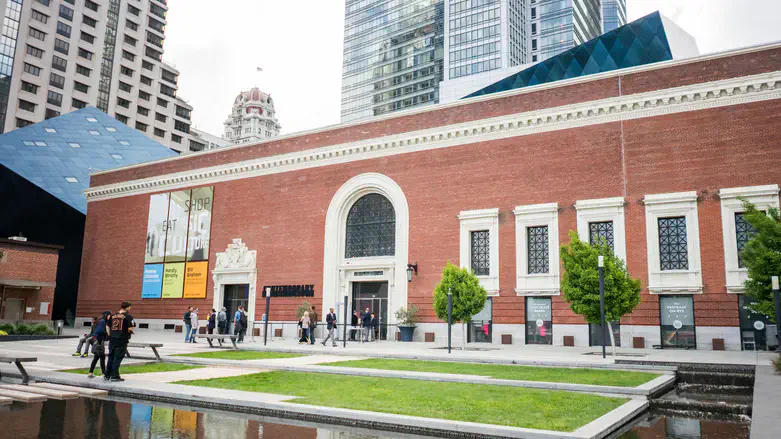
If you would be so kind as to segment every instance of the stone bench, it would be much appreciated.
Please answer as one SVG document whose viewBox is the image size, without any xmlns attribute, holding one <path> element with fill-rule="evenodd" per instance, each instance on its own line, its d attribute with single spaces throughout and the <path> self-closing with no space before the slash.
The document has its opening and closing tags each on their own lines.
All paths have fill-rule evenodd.
<svg viewBox="0 0 781 439">
<path fill-rule="evenodd" d="M 162 360 L 157 350 L 157 348 L 163 347 L 163 344 L 155 343 L 138 343 L 132 342 L 128 344 L 127 348 L 150 348 L 153 352 L 158 362 L 161 362 Z M 126 354 L 128 358 L 132 358 L 128 350 Z"/>
<path fill-rule="evenodd" d="M 22 376 L 23 383 L 27 384 L 29 380 L 29 376 L 21 363 L 28 362 L 36 362 L 38 357 L 13 357 L 4 355 L 0 355 L 0 363 L 15 364 Z M 0 378 L 2 377 L 0 373 Z"/>
<path fill-rule="evenodd" d="M 216 340 L 220 345 L 216 347 L 223 347 L 223 343 L 226 339 L 230 340 L 233 346 L 233 349 L 238 350 L 238 345 L 237 347 L 236 341 L 238 337 L 237 335 L 223 334 L 208 334 L 204 335 L 196 335 L 196 338 L 201 339 L 206 339 L 210 347 L 214 348 L 213 340 Z"/>
</svg>

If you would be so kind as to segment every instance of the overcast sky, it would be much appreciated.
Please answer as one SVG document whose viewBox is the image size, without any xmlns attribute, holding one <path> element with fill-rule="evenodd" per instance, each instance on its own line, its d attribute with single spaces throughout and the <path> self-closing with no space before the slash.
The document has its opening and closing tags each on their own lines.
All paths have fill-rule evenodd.
<svg viewBox="0 0 781 439">
<path fill-rule="evenodd" d="M 179 94 L 194 106 L 193 120 L 196 127 L 219 136 L 223 133 L 223 122 L 230 113 L 232 102 L 239 92 L 255 86 L 272 95 L 285 134 L 339 123 L 344 7 L 344 0 L 169 0 L 164 58 L 180 69 Z M 696 38 L 701 54 L 781 40 L 781 26 L 777 25 L 781 12 L 781 0 L 627 0 L 629 21 L 659 10 Z M 264 71 L 257 74 L 256 67 L 261 67 Z"/>
</svg>

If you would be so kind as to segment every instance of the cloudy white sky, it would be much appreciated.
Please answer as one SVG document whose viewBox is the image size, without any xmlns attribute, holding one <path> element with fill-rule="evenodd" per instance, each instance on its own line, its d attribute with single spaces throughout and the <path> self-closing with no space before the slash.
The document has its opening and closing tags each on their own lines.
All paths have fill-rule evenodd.
<svg viewBox="0 0 781 439">
<path fill-rule="evenodd" d="M 179 95 L 186 99 L 195 107 L 193 117 L 195 126 L 216 135 L 222 135 L 224 121 L 237 94 L 256 85 L 273 96 L 284 134 L 339 123 L 344 4 L 342 0 L 168 0 L 169 9 L 164 58 L 181 70 Z M 659 10 L 696 38 L 701 54 L 781 40 L 781 26 L 777 25 L 781 12 L 781 0 L 627 0 L 629 21 Z M 256 67 L 261 67 L 264 71 L 257 74 Z"/>
</svg>

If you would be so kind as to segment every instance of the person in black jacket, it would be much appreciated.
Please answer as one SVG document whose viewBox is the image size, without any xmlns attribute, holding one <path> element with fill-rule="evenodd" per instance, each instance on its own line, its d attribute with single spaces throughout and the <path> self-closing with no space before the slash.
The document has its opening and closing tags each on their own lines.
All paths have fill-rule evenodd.
<svg viewBox="0 0 781 439">
<path fill-rule="evenodd" d="M 361 316 L 361 320 L 363 331 L 363 341 L 369 341 L 371 326 L 371 316 L 370 309 L 367 307 L 365 311 Z"/>
<path fill-rule="evenodd" d="M 92 352 L 94 356 L 87 377 L 91 378 L 95 377 L 93 373 L 99 360 L 100 364 L 101 374 L 105 374 L 106 369 L 105 358 L 105 342 L 108 337 L 107 329 L 107 318 L 111 315 L 111 311 L 105 311 L 96 323 L 93 333 L 95 337 L 95 341 L 92 348 Z"/>
<path fill-rule="evenodd" d="M 216 320 L 217 316 L 216 311 L 214 307 L 208 317 L 208 319 L 207 330 L 208 334 L 213 334 L 213 332 L 216 326 Z"/>
<path fill-rule="evenodd" d="M 352 316 L 351 321 L 350 340 L 355 342 L 356 338 L 355 331 L 351 329 L 353 328 L 357 328 L 359 325 L 359 311 L 355 311 Z"/>
<path fill-rule="evenodd" d="M 114 382 L 119 382 L 124 381 L 119 374 L 121 363 L 127 351 L 127 346 L 135 328 L 135 323 L 130 311 L 132 305 L 128 302 L 122 302 L 120 311 L 108 317 L 107 321 L 107 325 L 109 337 L 109 356 L 106 369 L 104 375 L 104 379 Z"/>
<path fill-rule="evenodd" d="M 329 312 L 326 317 L 326 319 L 328 334 L 324 341 L 321 343 L 325 346 L 327 341 L 330 339 L 332 340 L 332 346 L 335 347 L 337 346 L 335 337 L 337 318 L 333 308 L 330 308 Z"/>
</svg>

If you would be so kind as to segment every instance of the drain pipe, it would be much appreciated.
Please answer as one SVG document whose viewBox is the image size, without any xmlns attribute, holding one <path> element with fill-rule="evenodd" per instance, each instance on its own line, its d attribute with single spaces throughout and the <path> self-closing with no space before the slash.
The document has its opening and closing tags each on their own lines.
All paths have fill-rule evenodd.
<svg viewBox="0 0 781 439">
<path fill-rule="evenodd" d="M 779 276 L 771 276 L 771 284 L 773 292 L 776 322 L 777 336 L 776 334 L 777 342 L 777 352 L 781 353 L 781 342 L 778 340 L 781 339 L 781 330 L 778 329 L 781 328 L 781 292 L 779 288 Z"/>
</svg>

